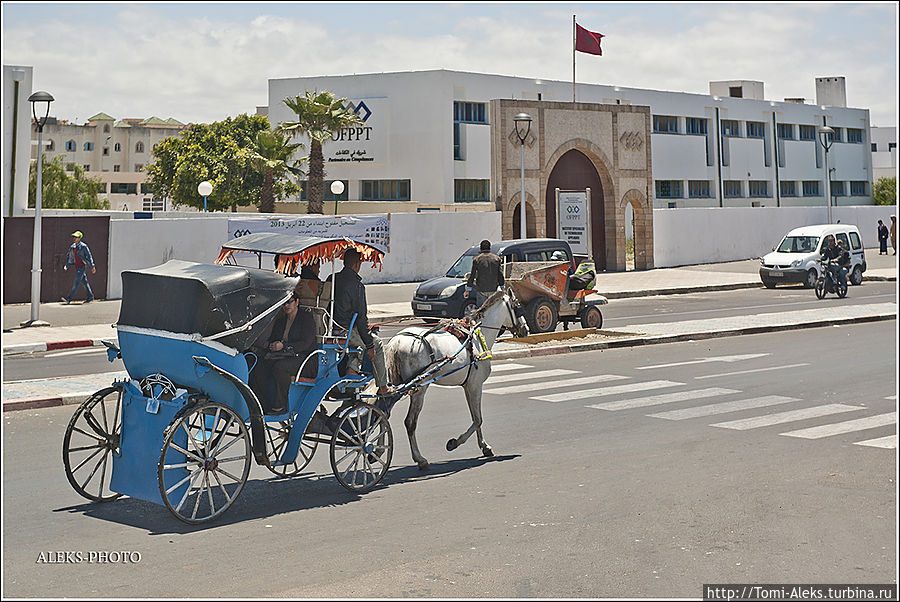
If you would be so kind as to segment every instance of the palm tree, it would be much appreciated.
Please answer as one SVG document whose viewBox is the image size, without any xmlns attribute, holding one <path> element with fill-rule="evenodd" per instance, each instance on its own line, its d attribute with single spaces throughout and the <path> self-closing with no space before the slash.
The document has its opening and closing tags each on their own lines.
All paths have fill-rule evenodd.
<svg viewBox="0 0 900 602">
<path fill-rule="evenodd" d="M 289 137 L 277 131 L 259 130 L 255 136 L 253 146 L 246 151 L 252 167 L 264 177 L 260 195 L 259 213 L 274 213 L 275 207 L 275 183 L 284 178 L 287 174 L 291 174 L 299 178 L 303 176 L 303 171 L 297 167 L 303 159 L 298 160 L 292 163 L 290 161 L 296 149 L 301 148 L 302 144 L 289 144 Z"/>
<path fill-rule="evenodd" d="M 310 140 L 308 196 L 308 213 L 323 214 L 324 182 L 325 171 L 322 145 L 332 139 L 332 133 L 339 132 L 341 128 L 363 124 L 362 120 L 350 109 L 345 108 L 346 98 L 337 99 L 331 91 L 317 92 L 306 91 L 304 96 L 283 99 L 284 104 L 297 115 L 297 121 L 280 123 L 280 131 L 306 135 Z"/>
</svg>

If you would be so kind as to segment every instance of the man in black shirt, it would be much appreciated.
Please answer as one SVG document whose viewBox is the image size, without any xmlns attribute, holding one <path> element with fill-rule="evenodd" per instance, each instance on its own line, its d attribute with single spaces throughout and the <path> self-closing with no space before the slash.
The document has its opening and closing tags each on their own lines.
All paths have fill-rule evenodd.
<svg viewBox="0 0 900 602">
<path fill-rule="evenodd" d="M 474 259 L 467 283 L 467 287 L 463 294 L 465 298 L 470 298 L 470 291 L 474 285 L 476 302 L 480 307 L 491 294 L 504 285 L 505 281 L 502 271 L 502 264 L 499 256 L 491 252 L 491 244 L 489 240 L 483 240 L 480 244 L 480 253 Z"/>
<path fill-rule="evenodd" d="M 368 359 L 373 363 L 378 394 L 383 395 L 390 392 L 385 364 L 382 340 L 369 331 L 365 288 L 358 273 L 361 266 L 361 255 L 356 249 L 348 248 L 343 254 L 344 268 L 334 276 L 334 321 L 345 329 L 349 327 L 354 315 L 358 316 L 349 335 L 350 346 L 365 347 Z M 362 364 L 356 355 L 351 355 L 348 365 L 348 370 L 358 374 Z"/>
</svg>

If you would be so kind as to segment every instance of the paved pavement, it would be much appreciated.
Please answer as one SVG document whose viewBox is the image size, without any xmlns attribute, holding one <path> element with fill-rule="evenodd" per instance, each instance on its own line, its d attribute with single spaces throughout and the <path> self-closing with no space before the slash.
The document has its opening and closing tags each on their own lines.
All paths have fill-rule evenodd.
<svg viewBox="0 0 900 602">
<path fill-rule="evenodd" d="M 494 346 L 494 358 L 501 359 L 640 345 L 846 323 L 897 319 L 897 303 L 880 303 L 746 316 L 627 326 L 579 340 L 524 345 L 500 341 Z M 41 307 L 41 317 L 54 322 L 69 323 L 64 326 L 20 328 L 18 324 L 30 316 L 30 305 L 3 306 L 3 354 L 30 353 L 61 349 L 102 345 L 103 340 L 115 341 L 117 335 L 111 325 L 118 313 L 119 301 L 103 301 L 84 306 L 51 304 Z M 605 273 L 598 276 L 597 288 L 610 299 L 666 294 L 759 287 L 758 260 L 616 273 Z M 3 383 L 3 410 L 20 409 L 78 403 L 88 394 L 108 385 L 115 377 L 124 378 L 124 372 L 75 377 Z M 369 306 L 370 323 L 411 316 L 409 298 L 412 285 L 369 285 L 370 297 L 387 300 Z M 866 254 L 869 267 L 863 280 L 896 280 L 897 266 L 895 256 L 880 256 L 870 249 Z"/>
</svg>

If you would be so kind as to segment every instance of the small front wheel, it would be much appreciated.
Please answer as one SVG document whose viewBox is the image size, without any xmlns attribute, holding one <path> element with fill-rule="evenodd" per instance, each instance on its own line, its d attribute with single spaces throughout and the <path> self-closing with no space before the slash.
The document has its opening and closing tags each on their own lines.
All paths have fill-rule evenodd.
<svg viewBox="0 0 900 602">
<path fill-rule="evenodd" d="M 341 485 L 350 491 L 360 493 L 372 489 L 387 473 L 392 459 L 393 447 L 392 431 L 386 414 L 381 410 L 369 404 L 359 402 L 343 411 L 335 429 L 330 446 L 331 465 L 335 476 Z"/>
<path fill-rule="evenodd" d="M 165 505 L 179 520 L 191 524 L 204 523 L 220 515 L 232 505 L 242 490 L 248 478 L 251 464 L 251 452 L 250 437 L 245 423 L 235 411 L 222 404 L 213 402 L 198 405 L 168 426 L 158 465 L 158 482 L 160 494 Z"/>
<path fill-rule="evenodd" d="M 580 318 L 582 327 L 590 330 L 591 328 L 599 330 L 602 326 L 603 320 L 601 312 L 596 306 L 588 306 L 582 310 Z"/>
<path fill-rule="evenodd" d="M 819 278 L 815 283 L 815 294 L 818 299 L 822 299 L 827 295 L 825 278 Z"/>
<path fill-rule="evenodd" d="M 112 455 L 119 455 L 121 424 L 122 387 L 108 387 L 95 393 L 80 405 L 70 421 L 64 435 L 62 454 L 66 477 L 77 493 L 90 500 L 101 502 L 113 500 L 121 496 L 109 490 L 112 473 Z"/>
</svg>

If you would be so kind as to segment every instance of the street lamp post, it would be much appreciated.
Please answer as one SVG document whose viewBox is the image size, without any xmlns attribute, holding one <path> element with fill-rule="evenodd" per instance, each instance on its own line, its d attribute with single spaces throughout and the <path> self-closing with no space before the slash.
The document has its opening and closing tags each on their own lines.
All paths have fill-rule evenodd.
<svg viewBox="0 0 900 602">
<path fill-rule="evenodd" d="M 833 138 L 834 130 L 827 126 L 822 126 L 817 129 L 820 143 L 824 149 L 824 163 L 826 179 L 825 178 L 827 214 L 827 223 L 832 224 L 832 206 L 831 197 L 830 174 L 828 164 L 828 156 L 829 150 L 833 144 Z"/>
<path fill-rule="evenodd" d="M 520 142 L 521 178 L 520 203 L 520 238 L 524 239 L 527 238 L 526 221 L 525 178 L 524 173 L 524 153 L 525 143 L 530 132 L 532 117 L 525 112 L 517 114 L 514 118 L 516 135 Z"/>
<path fill-rule="evenodd" d="M 344 191 L 345 187 L 342 181 L 338 180 L 333 181 L 330 187 L 331 192 L 335 195 L 335 215 L 339 214 L 338 213 L 338 198 Z"/>
<path fill-rule="evenodd" d="M 36 178 L 36 190 L 34 224 L 32 269 L 31 292 L 31 313 L 30 320 L 21 324 L 23 326 L 49 326 L 48 322 L 39 320 L 39 310 L 41 286 L 41 274 L 42 224 L 41 217 L 42 195 L 42 156 L 43 152 L 42 137 L 42 131 L 49 115 L 50 103 L 56 99 L 46 91 L 39 91 L 32 94 L 27 100 L 32 103 L 33 115 L 38 131 L 38 150 Z M 37 115 L 40 103 L 45 103 L 47 107 L 42 107 L 44 116 L 39 119 Z"/>
<path fill-rule="evenodd" d="M 204 212 L 207 212 L 207 199 L 208 195 L 212 192 L 213 188 L 212 184 L 208 181 L 204 181 L 199 184 L 197 189 L 199 194 L 204 197 Z"/>
</svg>

